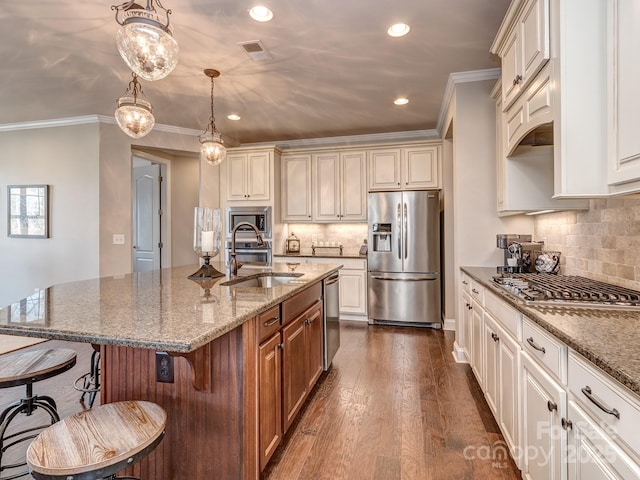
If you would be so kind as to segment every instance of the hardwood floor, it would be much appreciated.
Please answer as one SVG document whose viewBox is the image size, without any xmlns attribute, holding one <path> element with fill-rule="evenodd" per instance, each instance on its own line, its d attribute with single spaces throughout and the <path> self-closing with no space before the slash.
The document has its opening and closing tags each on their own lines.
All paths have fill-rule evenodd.
<svg viewBox="0 0 640 480">
<path fill-rule="evenodd" d="M 318 480 L 323 479 L 370 480 L 519 479 L 520 473 L 510 458 L 505 458 L 506 446 L 469 366 L 455 363 L 451 353 L 455 333 L 438 330 L 367 325 L 360 322 L 342 322 L 341 345 L 330 370 L 320 380 L 301 415 L 265 470 L 264 480 Z"/>
<path fill-rule="evenodd" d="M 455 363 L 451 353 L 455 333 L 428 329 L 370 326 L 363 322 L 341 322 L 341 346 L 330 370 L 321 377 L 304 408 L 264 472 L 264 480 L 380 480 L 519 479 L 521 475 L 510 458 L 505 458 L 506 446 L 469 366 Z M 81 411 L 80 396 L 71 386 L 74 379 L 90 369 L 91 345 L 52 341 L 42 345 L 72 348 L 78 352 L 77 366 L 60 376 L 37 383 L 33 392 L 53 395 L 58 404 L 61 417 Z M 24 386 L 0 390 L 0 409 L 24 394 Z"/>
</svg>

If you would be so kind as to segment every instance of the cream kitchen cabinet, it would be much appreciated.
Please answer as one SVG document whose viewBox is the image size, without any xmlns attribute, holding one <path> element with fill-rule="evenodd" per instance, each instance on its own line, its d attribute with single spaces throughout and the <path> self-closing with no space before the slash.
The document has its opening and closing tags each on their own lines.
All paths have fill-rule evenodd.
<svg viewBox="0 0 640 480">
<path fill-rule="evenodd" d="M 456 329 L 456 349 L 457 353 L 456 357 L 458 361 L 471 363 L 471 330 L 472 326 L 471 315 L 472 303 L 470 294 L 471 286 L 471 280 L 469 276 L 461 272 L 461 278 L 459 286 L 460 296 L 459 294 L 458 317 L 458 323 Z"/>
<path fill-rule="evenodd" d="M 610 119 L 608 123 L 609 162 L 608 181 L 613 193 L 640 192 L 640 140 L 637 117 L 640 106 L 640 93 L 637 88 L 640 83 L 640 68 L 638 68 L 638 52 L 640 48 L 640 4 L 635 0 L 609 0 L 608 5 L 608 75 L 608 104 Z"/>
<path fill-rule="evenodd" d="M 471 296 L 472 302 L 471 307 L 471 367 L 474 374 L 483 391 L 485 390 L 484 369 L 484 349 L 485 345 L 483 333 L 484 333 L 484 311 L 483 307 L 484 289 L 472 280 L 471 291 Z"/>
<path fill-rule="evenodd" d="M 559 383 L 542 369 L 537 362 L 524 351 L 522 357 L 522 423 L 523 429 L 521 451 L 524 455 L 520 466 L 523 478 L 529 480 L 559 480 L 565 478 L 567 440 L 566 431 L 562 426 L 562 422 L 566 415 L 567 403 L 565 390 Z"/>
<path fill-rule="evenodd" d="M 283 191 L 281 198 L 281 214 L 283 222 L 307 222 L 312 220 L 312 210 L 311 153 L 293 153 L 291 154 L 283 154 L 281 158 L 281 172 Z"/>
<path fill-rule="evenodd" d="M 549 0 L 527 0 L 525 1 L 513 1 L 507 15 L 511 15 L 515 17 L 508 37 L 498 52 L 502 60 L 502 100 L 505 111 L 529 84 L 549 59 L 550 55 L 549 16 Z"/>
<path fill-rule="evenodd" d="M 607 183 L 607 108 L 607 50 L 606 46 L 607 2 L 596 0 L 513 0 L 491 49 L 493 53 L 500 55 L 503 61 L 502 94 L 504 117 L 499 121 L 503 129 L 506 157 L 511 160 L 519 156 L 519 144 L 539 145 L 541 139 L 551 147 L 543 164 L 544 175 L 538 174 L 537 180 L 528 182 L 543 190 L 545 198 L 551 190 L 555 199 L 572 199 L 610 195 L 611 191 Z M 521 23 L 528 11 L 534 19 L 541 11 L 548 24 L 548 61 L 538 61 L 542 56 L 533 42 L 530 47 L 512 47 L 522 55 L 522 61 L 531 63 L 531 74 L 523 73 L 522 85 L 513 90 L 513 63 L 509 54 L 513 36 L 529 30 L 532 38 L 540 38 L 542 30 L 535 31 L 533 19 L 529 28 Z"/>
<path fill-rule="evenodd" d="M 306 257 L 274 256 L 273 262 L 324 264 L 344 265 L 339 271 L 339 311 L 341 319 L 347 319 L 363 321 L 367 321 L 367 268 L 366 259 L 333 257 Z"/>
<path fill-rule="evenodd" d="M 338 221 L 351 222 L 361 222 L 367 220 L 366 155 L 365 150 L 347 150 L 343 151 L 329 151 L 312 154 L 312 170 L 313 188 L 312 217 L 314 222 L 334 222 Z"/>
<path fill-rule="evenodd" d="M 368 150 L 369 180 L 369 191 L 388 190 L 432 189 L 440 187 L 440 145 L 423 145 L 421 146 L 390 147 Z"/>
<path fill-rule="evenodd" d="M 243 148 L 230 149 L 222 165 L 224 174 L 226 178 L 226 199 L 228 203 L 267 202 L 272 201 L 272 192 L 274 163 L 279 153 L 276 148 L 250 149 Z"/>
</svg>

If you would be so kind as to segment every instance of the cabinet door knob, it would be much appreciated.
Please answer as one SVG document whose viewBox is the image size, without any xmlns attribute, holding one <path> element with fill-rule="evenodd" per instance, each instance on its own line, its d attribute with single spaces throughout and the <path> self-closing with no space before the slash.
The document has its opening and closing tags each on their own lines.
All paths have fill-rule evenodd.
<svg viewBox="0 0 640 480">
<path fill-rule="evenodd" d="M 516 75 L 515 79 L 513 81 L 513 85 L 515 86 L 519 84 L 522 80 L 522 75 Z"/>
<path fill-rule="evenodd" d="M 279 343 L 278 345 L 277 343 L 277 348 L 281 350 L 285 349 L 284 348 L 284 343 Z"/>
<path fill-rule="evenodd" d="M 557 404 L 555 403 L 550 400 L 548 400 L 547 405 L 547 407 L 550 412 L 557 411 Z"/>
<path fill-rule="evenodd" d="M 561 420 L 561 424 L 563 429 L 566 430 L 572 429 L 572 421 L 569 420 L 563 417 Z"/>
<path fill-rule="evenodd" d="M 495 342 L 499 341 L 499 337 L 496 333 L 492 332 L 491 336 L 494 341 Z"/>
</svg>

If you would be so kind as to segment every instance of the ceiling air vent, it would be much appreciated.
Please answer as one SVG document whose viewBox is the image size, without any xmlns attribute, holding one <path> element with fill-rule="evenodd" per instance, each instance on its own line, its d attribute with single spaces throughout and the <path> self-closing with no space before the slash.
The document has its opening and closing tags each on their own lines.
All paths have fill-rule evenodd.
<svg viewBox="0 0 640 480">
<path fill-rule="evenodd" d="M 237 43 L 243 48 L 250 58 L 254 61 L 261 61 L 268 60 L 272 59 L 272 57 L 260 40 L 255 40 L 253 41 L 241 42 Z"/>
</svg>

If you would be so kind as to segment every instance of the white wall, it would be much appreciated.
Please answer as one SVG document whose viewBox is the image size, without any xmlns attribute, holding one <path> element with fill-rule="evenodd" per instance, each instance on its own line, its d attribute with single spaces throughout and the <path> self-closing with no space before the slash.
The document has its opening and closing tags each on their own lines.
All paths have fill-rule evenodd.
<svg viewBox="0 0 640 480">
<path fill-rule="evenodd" d="M 17 131 L 0 133 L 0 252 L 0 308 L 33 293 L 34 289 L 47 287 L 53 284 L 98 277 L 99 271 L 99 217 L 98 140 L 99 130 L 98 123 L 82 125 Z M 11 238 L 7 237 L 7 186 L 18 184 L 50 184 L 50 239 Z"/>
</svg>

